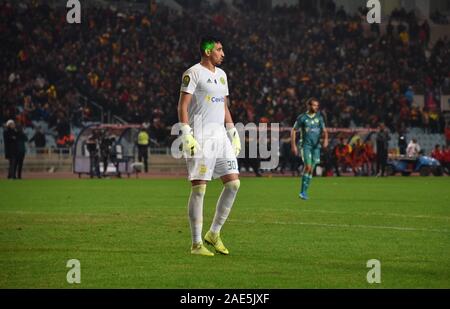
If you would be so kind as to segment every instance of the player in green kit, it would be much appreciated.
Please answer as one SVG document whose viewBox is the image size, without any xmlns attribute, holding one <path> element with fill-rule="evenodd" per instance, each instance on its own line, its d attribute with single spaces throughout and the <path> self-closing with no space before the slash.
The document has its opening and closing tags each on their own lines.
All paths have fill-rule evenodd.
<svg viewBox="0 0 450 309">
<path fill-rule="evenodd" d="M 325 149 L 328 145 L 328 135 L 324 120 L 319 111 L 319 101 L 315 98 L 310 98 L 307 102 L 307 112 L 299 115 L 291 131 L 291 147 L 292 151 L 295 156 L 299 155 L 299 150 L 304 163 L 304 167 L 299 197 L 304 200 L 308 200 L 307 191 L 310 184 L 315 166 L 320 162 L 320 152 L 321 146 L 320 141 L 323 134 L 323 146 Z M 299 130 L 300 136 L 298 147 L 296 143 L 296 131 Z"/>
</svg>

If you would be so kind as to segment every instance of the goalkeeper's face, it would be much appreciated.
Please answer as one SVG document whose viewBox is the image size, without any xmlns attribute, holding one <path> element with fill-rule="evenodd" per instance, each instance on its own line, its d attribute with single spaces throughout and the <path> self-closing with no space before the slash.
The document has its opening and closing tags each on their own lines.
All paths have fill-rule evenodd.
<svg viewBox="0 0 450 309">
<path fill-rule="evenodd" d="M 225 56 L 222 45 L 219 41 L 217 44 L 216 42 L 214 48 L 210 51 L 207 52 L 207 56 L 208 56 L 212 64 L 215 66 L 221 65 Z"/>
</svg>

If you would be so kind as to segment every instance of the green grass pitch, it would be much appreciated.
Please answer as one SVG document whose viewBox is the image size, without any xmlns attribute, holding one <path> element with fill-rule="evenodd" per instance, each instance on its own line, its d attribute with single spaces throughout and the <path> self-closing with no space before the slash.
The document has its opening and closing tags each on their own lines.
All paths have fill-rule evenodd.
<svg viewBox="0 0 450 309">
<path fill-rule="evenodd" d="M 310 190 L 310 200 L 306 202 L 297 198 L 299 178 L 242 178 L 239 194 L 229 219 L 222 231 L 222 237 L 230 252 L 229 256 L 200 257 L 190 255 L 190 233 L 186 207 L 189 194 L 189 184 L 185 179 L 51 180 L 0 181 L 0 288 L 281 288 L 450 288 L 450 178 L 442 178 L 314 178 Z M 214 181 L 208 187 L 205 199 L 203 235 L 209 228 L 221 186 L 219 181 Z M 66 281 L 68 259 L 78 259 L 81 264 L 81 284 L 71 284 Z M 370 269 L 365 265 L 369 259 L 378 259 L 381 263 L 381 284 L 369 284 L 365 278 Z"/>
</svg>

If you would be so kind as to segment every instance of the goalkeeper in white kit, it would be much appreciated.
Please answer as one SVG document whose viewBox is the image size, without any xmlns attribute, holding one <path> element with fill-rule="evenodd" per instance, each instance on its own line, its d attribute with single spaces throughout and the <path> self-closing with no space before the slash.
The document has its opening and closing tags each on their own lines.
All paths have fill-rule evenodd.
<svg viewBox="0 0 450 309">
<path fill-rule="evenodd" d="M 216 66 L 221 64 L 225 56 L 220 39 L 212 37 L 204 37 L 200 43 L 201 61 L 190 68 L 182 75 L 182 82 L 178 107 L 178 114 L 181 125 L 181 137 L 183 150 L 185 154 L 189 176 L 192 185 L 188 205 L 188 210 L 192 239 L 191 253 L 196 255 L 209 256 L 215 256 L 204 244 L 202 240 L 203 210 L 203 202 L 208 181 L 214 178 L 221 178 L 224 186 L 221 194 L 217 202 L 215 215 L 209 230 L 204 237 L 205 242 L 213 247 L 217 253 L 228 255 L 229 251 L 224 245 L 220 236 L 221 229 L 228 217 L 240 186 L 238 166 L 236 158 L 240 151 L 241 147 L 239 136 L 232 119 L 228 106 L 228 98 L 229 94 L 227 77 L 224 71 Z"/>
</svg>

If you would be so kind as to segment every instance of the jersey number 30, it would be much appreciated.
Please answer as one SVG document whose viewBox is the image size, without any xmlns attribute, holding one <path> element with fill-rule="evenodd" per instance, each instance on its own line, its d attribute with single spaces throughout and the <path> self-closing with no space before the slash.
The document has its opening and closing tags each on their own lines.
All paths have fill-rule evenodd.
<svg viewBox="0 0 450 309">
<path fill-rule="evenodd" d="M 227 161 L 228 169 L 229 170 L 237 169 L 236 162 L 237 161 Z"/>
</svg>

